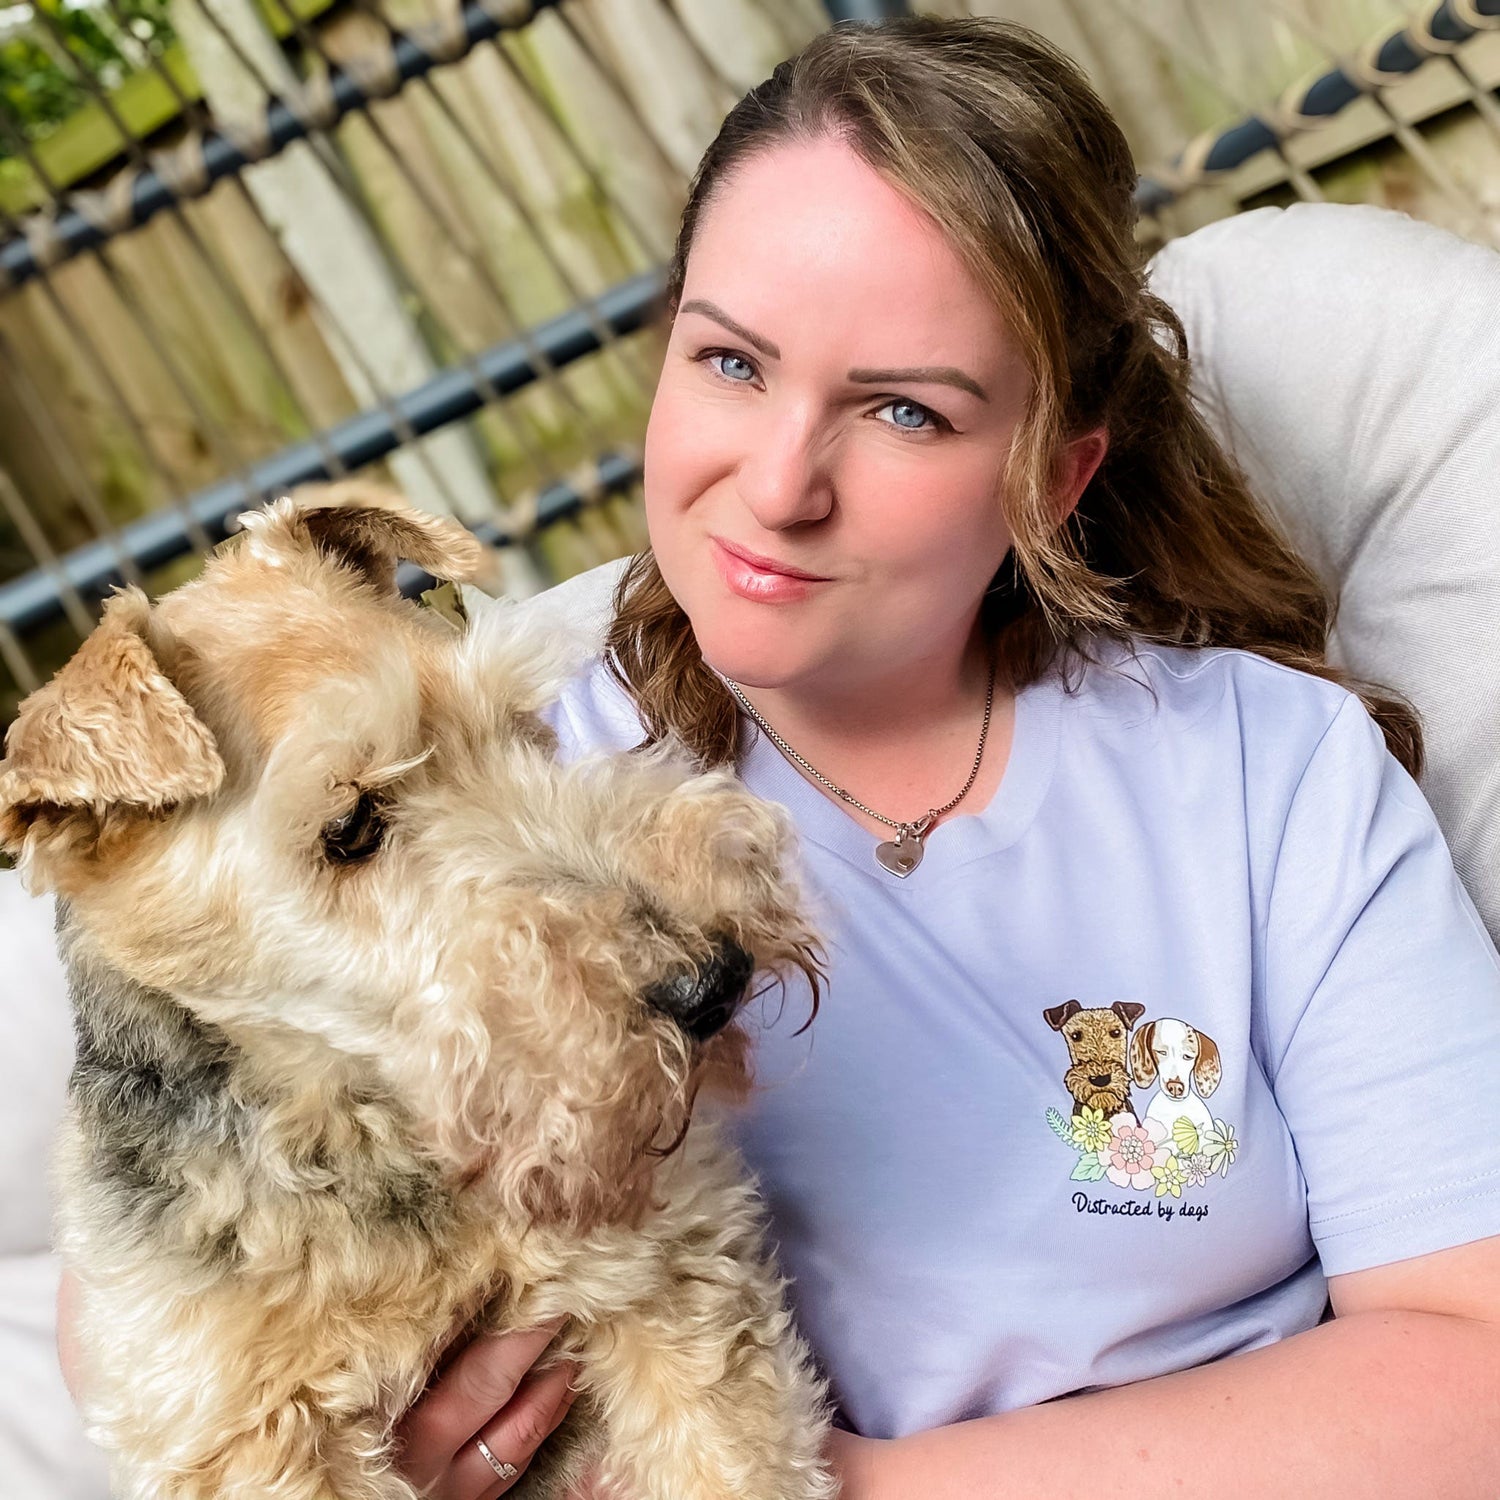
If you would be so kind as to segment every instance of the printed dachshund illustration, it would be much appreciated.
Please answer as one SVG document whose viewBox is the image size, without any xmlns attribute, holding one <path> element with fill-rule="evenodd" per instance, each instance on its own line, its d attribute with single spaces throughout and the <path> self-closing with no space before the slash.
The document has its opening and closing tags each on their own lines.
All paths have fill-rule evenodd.
<svg viewBox="0 0 1500 1500">
<path fill-rule="evenodd" d="M 1178 1018 L 1159 1018 L 1136 1029 L 1130 1045 L 1130 1074 L 1135 1084 L 1144 1089 L 1160 1078 L 1160 1084 L 1147 1109 L 1145 1118 L 1158 1120 L 1170 1137 L 1176 1119 L 1186 1116 L 1201 1136 L 1214 1129 L 1213 1117 L 1201 1100 L 1213 1095 L 1222 1077 L 1219 1049 L 1211 1037 Z"/>
</svg>

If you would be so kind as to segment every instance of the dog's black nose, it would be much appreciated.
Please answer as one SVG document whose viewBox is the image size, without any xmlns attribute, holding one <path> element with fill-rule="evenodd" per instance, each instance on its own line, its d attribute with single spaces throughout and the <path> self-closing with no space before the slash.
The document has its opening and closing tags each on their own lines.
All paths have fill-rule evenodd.
<svg viewBox="0 0 1500 1500">
<path fill-rule="evenodd" d="M 649 987 L 643 996 L 647 1004 L 670 1018 L 694 1040 L 704 1041 L 716 1034 L 731 1020 L 754 972 L 754 959 L 730 938 L 719 938 L 709 958 L 695 970 L 672 976 Z"/>
</svg>

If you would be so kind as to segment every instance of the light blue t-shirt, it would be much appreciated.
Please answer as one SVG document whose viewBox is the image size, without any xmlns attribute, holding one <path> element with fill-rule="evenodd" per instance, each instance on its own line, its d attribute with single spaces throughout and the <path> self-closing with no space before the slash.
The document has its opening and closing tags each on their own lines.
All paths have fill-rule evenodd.
<svg viewBox="0 0 1500 1500">
<path fill-rule="evenodd" d="M 744 784 L 790 810 L 828 946 L 829 985 L 811 1029 L 803 989 L 753 1018 L 759 1091 L 734 1128 L 767 1198 L 800 1325 L 823 1364 L 844 1418 L 860 1434 L 887 1437 L 1174 1371 L 1274 1342 L 1321 1320 L 1328 1277 L 1500 1234 L 1500 1136 L 1487 1119 L 1500 1059 L 1500 965 L 1425 800 L 1356 696 L 1247 652 L 1141 646 L 1135 657 L 1107 647 L 1108 668 L 1074 666 L 1071 693 L 1055 673 L 1019 694 L 1010 762 L 989 806 L 934 828 L 919 868 L 902 881 L 874 862 L 875 838 L 807 779 L 742 715 Z M 596 661 L 568 685 L 551 715 L 566 757 L 638 744 L 641 725 L 631 702 Z"/>
</svg>

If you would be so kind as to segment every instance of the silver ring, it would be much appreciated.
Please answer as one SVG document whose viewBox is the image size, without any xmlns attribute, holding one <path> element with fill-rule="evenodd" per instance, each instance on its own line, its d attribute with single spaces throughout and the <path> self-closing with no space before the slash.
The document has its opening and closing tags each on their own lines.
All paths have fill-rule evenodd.
<svg viewBox="0 0 1500 1500">
<path fill-rule="evenodd" d="M 497 1458 L 482 1438 L 475 1437 L 474 1441 L 481 1454 L 500 1479 L 507 1481 L 515 1479 L 521 1471 L 513 1465 Z"/>
</svg>

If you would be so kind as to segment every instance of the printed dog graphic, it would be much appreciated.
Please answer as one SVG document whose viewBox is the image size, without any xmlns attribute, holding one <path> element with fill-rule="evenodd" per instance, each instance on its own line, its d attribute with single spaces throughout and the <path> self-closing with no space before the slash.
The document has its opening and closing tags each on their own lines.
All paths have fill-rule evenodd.
<svg viewBox="0 0 1500 1500">
<path fill-rule="evenodd" d="M 1213 1117 L 1201 1100 L 1212 1095 L 1221 1081 L 1220 1052 L 1211 1038 L 1178 1018 L 1158 1018 L 1136 1029 L 1130 1045 L 1130 1072 L 1135 1083 L 1144 1089 L 1160 1078 L 1160 1086 L 1147 1107 L 1146 1116 L 1161 1123 L 1170 1139 L 1176 1119 L 1186 1116 L 1201 1136 L 1214 1131 Z"/>
<path fill-rule="evenodd" d="M 732 1096 L 748 1087 L 748 1037 L 732 1022 L 753 973 L 819 984 L 818 950 L 788 871 L 791 825 L 726 772 L 699 774 L 679 745 L 561 765 L 541 710 L 576 663 L 502 604 L 459 626 L 398 596 L 398 556 L 445 578 L 473 577 L 481 550 L 465 530 L 355 482 L 269 505 L 189 583 L 153 605 L 136 589 L 118 594 L 69 664 L 23 704 L 0 768 L 0 836 L 33 888 L 54 892 L 76 1014 L 78 1056 L 59 1159 L 60 1245 L 79 1278 L 89 1431 L 111 1453 L 118 1500 L 417 1500 L 392 1466 L 391 1425 L 420 1392 L 454 1328 L 518 1328 L 566 1314 L 551 1357 L 579 1361 L 582 1393 L 565 1423 L 508 1495 L 540 1500 L 563 1494 L 588 1463 L 626 1500 L 826 1500 L 835 1488 L 819 1459 L 826 1427 L 822 1388 L 789 1319 L 763 1239 L 763 1213 L 736 1162 L 692 1106 L 700 1087 Z"/>
<path fill-rule="evenodd" d="M 1070 1063 L 1063 1080 L 1073 1099 L 1072 1115 L 1080 1116 L 1085 1106 L 1102 1111 L 1107 1120 L 1124 1113 L 1135 1119 L 1130 1090 L 1131 1075 L 1127 1066 L 1127 1034 L 1146 1009 L 1140 1003 L 1117 1001 L 1107 1008 L 1085 1008 L 1074 998 L 1042 1012 L 1051 1029 L 1061 1032 L 1068 1047 Z"/>
</svg>

